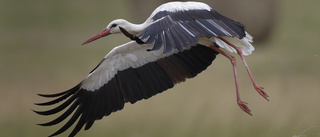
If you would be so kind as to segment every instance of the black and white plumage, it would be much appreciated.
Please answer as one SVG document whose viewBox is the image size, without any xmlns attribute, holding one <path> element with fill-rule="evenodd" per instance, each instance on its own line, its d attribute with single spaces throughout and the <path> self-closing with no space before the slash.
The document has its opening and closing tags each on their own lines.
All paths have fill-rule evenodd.
<svg viewBox="0 0 320 137">
<path fill-rule="evenodd" d="M 38 124 L 44 126 L 50 126 L 59 123 L 65 119 L 74 111 L 75 112 L 67 123 L 63 127 L 50 136 L 58 135 L 66 130 L 80 117 L 80 118 L 76 126 L 71 133 L 70 136 L 74 136 L 85 124 L 85 129 L 89 129 L 96 120 L 100 119 L 104 116 L 107 116 L 111 113 L 123 109 L 125 101 L 126 102 L 134 103 L 142 99 L 147 99 L 156 94 L 173 87 L 177 83 L 185 81 L 188 78 L 192 78 L 207 68 L 215 58 L 218 53 L 207 46 L 197 45 L 191 47 L 181 52 L 177 51 L 165 54 L 158 50 L 147 52 L 146 50 L 153 46 L 149 44 L 139 45 L 134 41 L 129 42 L 113 49 L 89 75 L 78 85 L 71 89 L 61 93 L 50 95 L 46 95 L 40 94 L 40 96 L 47 97 L 57 97 L 53 100 L 45 103 L 38 103 L 37 105 L 43 106 L 52 105 L 66 99 L 66 101 L 54 109 L 46 111 L 34 111 L 41 115 L 51 115 L 60 112 L 70 105 L 71 105 L 60 117 L 50 122 L 43 124 Z"/>
<path fill-rule="evenodd" d="M 203 42 L 204 45 L 208 45 L 208 43 L 217 43 L 220 47 L 232 52 L 236 52 L 236 50 L 216 37 L 222 37 L 227 40 L 240 47 L 245 55 L 250 55 L 255 48 L 251 45 L 252 37 L 245 30 L 243 25 L 227 18 L 227 17 L 221 15 L 206 4 L 199 2 L 171 2 L 164 4 L 155 9 L 148 19 L 143 24 L 133 24 L 123 19 L 117 19 L 109 23 L 109 25 L 102 31 L 90 39 L 89 39 L 82 44 L 86 44 L 104 36 L 111 34 L 122 33 L 126 34 L 131 40 L 142 41 L 147 44 L 154 44 L 153 48 L 149 50 L 157 50 L 164 46 L 163 52 L 167 53 L 174 49 L 181 51 L 186 47 Z M 126 33 L 123 32 L 124 29 Z"/>
<path fill-rule="evenodd" d="M 235 52 L 239 54 L 243 60 L 256 90 L 267 99 L 267 94 L 254 81 L 243 56 L 251 54 L 254 49 L 251 43 L 253 38 L 245 31 L 244 26 L 221 15 L 204 3 L 196 2 L 169 2 L 158 7 L 143 24 L 134 24 L 122 19 L 118 19 L 111 22 L 105 29 L 83 43 L 86 44 L 102 37 L 112 34 L 121 33 L 128 37 L 133 41 L 127 43 L 116 47 L 105 56 L 105 57 L 98 65 L 83 81 L 73 88 L 64 92 L 49 95 L 39 94 L 41 96 L 51 98 L 56 98 L 51 101 L 36 104 L 42 106 L 52 105 L 65 100 L 66 100 L 56 108 L 46 111 L 34 111 L 38 114 L 43 115 L 50 115 L 55 114 L 65 109 L 70 106 L 62 115 L 50 122 L 38 125 L 47 126 L 58 124 L 72 114 L 72 116 L 67 123 L 51 136 L 57 135 L 65 131 L 79 119 L 69 136 L 73 136 L 77 134 L 84 125 L 86 130 L 89 129 L 95 121 L 109 115 L 113 112 L 123 109 L 125 102 L 133 103 L 143 99 L 147 99 L 156 94 L 171 88 L 176 84 L 184 81 L 188 78 L 192 78 L 207 68 L 219 53 L 229 58 L 233 64 L 238 104 L 242 110 L 251 115 L 250 109 L 247 107 L 245 102 L 240 99 L 238 90 L 236 73 L 235 58 L 220 49 L 220 47 L 230 52 Z"/>
</svg>

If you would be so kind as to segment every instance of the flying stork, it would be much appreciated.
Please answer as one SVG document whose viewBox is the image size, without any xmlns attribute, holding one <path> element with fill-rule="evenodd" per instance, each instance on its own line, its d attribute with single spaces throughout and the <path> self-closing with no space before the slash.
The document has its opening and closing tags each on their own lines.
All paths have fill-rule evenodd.
<svg viewBox="0 0 320 137">
<path fill-rule="evenodd" d="M 52 121 L 38 125 L 47 126 L 54 125 L 64 120 L 73 112 L 72 117 L 57 131 L 49 136 L 55 136 L 65 131 L 79 119 L 76 125 L 69 136 L 75 136 L 85 124 L 85 130 L 89 129 L 95 121 L 109 115 L 113 112 L 123 109 L 125 102 L 134 103 L 143 99 L 147 99 L 156 94 L 171 88 L 176 84 L 184 81 L 188 78 L 192 78 L 207 68 L 219 53 L 225 56 L 231 61 L 235 80 L 237 103 L 243 111 L 251 115 L 251 110 L 247 107 L 246 102 L 240 99 L 236 70 L 236 58 L 224 51 L 237 53 L 241 58 L 252 81 L 254 87 L 264 98 L 268 100 L 268 96 L 260 86 L 254 81 L 243 55 L 250 55 L 254 49 L 251 43 L 253 38 L 245 30 L 243 25 L 228 18 L 220 14 L 206 4 L 199 2 L 170 2 L 162 5 L 155 9 L 149 18 L 143 24 L 133 24 L 123 19 L 118 19 L 111 22 L 106 28 L 83 43 L 86 44 L 107 35 L 121 33 L 130 38 L 132 41 L 116 47 L 109 52 L 98 65 L 90 73 L 84 80 L 74 87 L 66 91 L 55 94 L 39 94 L 40 96 L 54 99 L 48 102 L 35 104 L 42 106 L 52 105 L 67 99 L 57 107 L 47 111 L 34 111 L 38 114 L 43 115 L 51 115 L 59 112 L 70 106 L 62 115 Z"/>
</svg>

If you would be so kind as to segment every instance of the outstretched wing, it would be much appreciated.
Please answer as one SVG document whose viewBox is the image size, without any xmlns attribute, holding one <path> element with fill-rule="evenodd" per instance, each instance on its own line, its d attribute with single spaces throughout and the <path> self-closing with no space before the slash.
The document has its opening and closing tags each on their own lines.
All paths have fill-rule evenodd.
<svg viewBox="0 0 320 137">
<path fill-rule="evenodd" d="M 240 39 L 246 36 L 245 30 L 243 25 L 228 18 L 219 14 L 218 12 L 212 9 L 191 9 L 187 10 L 183 10 L 173 11 L 163 10 L 158 12 L 151 18 L 154 22 L 151 24 L 143 31 L 139 34 L 139 38 L 143 40 L 148 44 L 155 43 L 152 49 L 155 50 L 159 50 L 164 44 L 164 53 L 170 52 L 174 49 L 181 51 L 186 47 L 192 45 L 197 44 L 199 36 L 208 38 L 225 36 L 230 37 L 236 37 Z"/>
<path fill-rule="evenodd" d="M 194 77 L 199 73 L 206 69 L 212 62 L 218 53 L 210 48 L 202 45 L 197 45 L 181 52 L 175 51 L 163 55 L 161 50 L 147 52 L 146 49 L 149 49 L 151 45 L 140 45 L 133 41 L 118 47 L 114 48 L 82 82 L 69 90 L 60 93 L 49 95 L 40 94 L 40 96 L 50 98 L 55 98 L 54 100 L 43 103 L 39 103 L 36 105 L 45 106 L 52 105 L 64 101 L 64 102 L 55 108 L 47 111 L 34 111 L 38 114 L 43 115 L 53 115 L 65 109 L 67 110 L 61 115 L 52 121 L 38 125 L 47 126 L 54 125 L 60 123 L 72 114 L 71 118 L 57 131 L 50 136 L 54 136 L 64 132 L 78 120 L 75 127 L 69 136 L 74 136 L 85 125 L 85 130 L 89 129 L 95 121 L 109 115 L 113 112 L 123 109 L 125 102 L 135 103 L 137 101 L 148 98 L 167 89 L 171 88 L 177 83 L 185 81 L 185 79 Z"/>
</svg>

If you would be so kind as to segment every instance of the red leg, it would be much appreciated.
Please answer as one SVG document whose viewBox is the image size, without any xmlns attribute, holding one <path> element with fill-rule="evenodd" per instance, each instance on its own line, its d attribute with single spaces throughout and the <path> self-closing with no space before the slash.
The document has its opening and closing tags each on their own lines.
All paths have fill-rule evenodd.
<svg viewBox="0 0 320 137">
<path fill-rule="evenodd" d="M 236 59 L 235 57 L 230 55 L 231 54 L 228 54 L 216 47 L 212 45 L 210 45 L 210 49 L 211 48 L 216 51 L 220 53 L 226 57 L 230 60 L 233 66 L 234 79 L 235 79 L 236 92 L 237 102 L 240 108 L 245 112 L 252 116 L 251 111 L 247 106 L 247 103 L 244 101 L 240 99 L 240 97 L 238 85 L 237 73 L 236 66 Z"/>
<path fill-rule="evenodd" d="M 226 40 L 220 37 L 217 37 L 235 49 L 243 62 L 249 75 L 254 87 L 261 96 L 265 98 L 265 99 L 269 101 L 268 97 L 269 97 L 265 91 L 263 89 L 263 87 L 262 87 L 257 84 L 256 83 L 251 73 L 249 68 L 243 55 L 242 50 L 238 47 L 234 45 Z"/>
</svg>

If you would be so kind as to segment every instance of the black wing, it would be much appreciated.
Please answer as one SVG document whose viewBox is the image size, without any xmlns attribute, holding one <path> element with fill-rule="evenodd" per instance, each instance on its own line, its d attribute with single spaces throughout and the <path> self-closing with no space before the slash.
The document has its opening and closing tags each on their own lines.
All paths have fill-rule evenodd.
<svg viewBox="0 0 320 137">
<path fill-rule="evenodd" d="M 152 17 L 154 23 L 150 24 L 146 29 L 139 34 L 139 38 L 145 41 L 146 45 L 155 42 L 154 46 L 152 50 L 156 50 L 160 49 L 163 44 L 164 46 L 164 53 L 168 53 L 173 49 L 177 49 L 181 51 L 186 47 L 191 45 L 195 45 L 198 41 L 198 36 L 210 38 L 214 36 L 217 37 L 225 36 L 232 37 L 237 37 L 240 39 L 245 37 L 245 33 L 244 26 L 241 24 L 221 15 L 217 12 L 213 10 L 210 11 L 206 10 L 201 10 L 190 10 L 170 12 L 168 11 L 161 11 L 156 14 Z"/>
<path fill-rule="evenodd" d="M 60 102 L 66 100 L 57 107 L 47 111 L 34 111 L 38 114 L 43 115 L 53 115 L 65 109 L 70 106 L 62 115 L 50 122 L 38 125 L 45 126 L 51 126 L 60 123 L 72 114 L 71 118 L 57 131 L 49 136 L 55 136 L 65 131 L 78 120 L 77 124 L 69 136 L 75 136 L 85 124 L 85 130 L 89 129 L 95 121 L 109 115 L 113 112 L 123 109 L 125 102 L 134 103 L 142 99 L 146 99 L 156 94 L 173 87 L 177 83 L 185 81 L 188 78 L 192 78 L 207 68 L 215 58 L 218 53 L 210 48 L 202 45 L 197 45 L 188 50 L 183 51 L 147 64 L 137 68 L 129 68 L 118 72 L 114 77 L 101 87 L 95 91 L 91 91 L 81 88 L 82 82 L 73 88 L 64 92 L 48 95 L 39 94 L 40 96 L 50 98 L 57 98 L 53 100 L 45 103 L 39 103 L 35 105 L 45 106 L 52 105 Z"/>
</svg>

